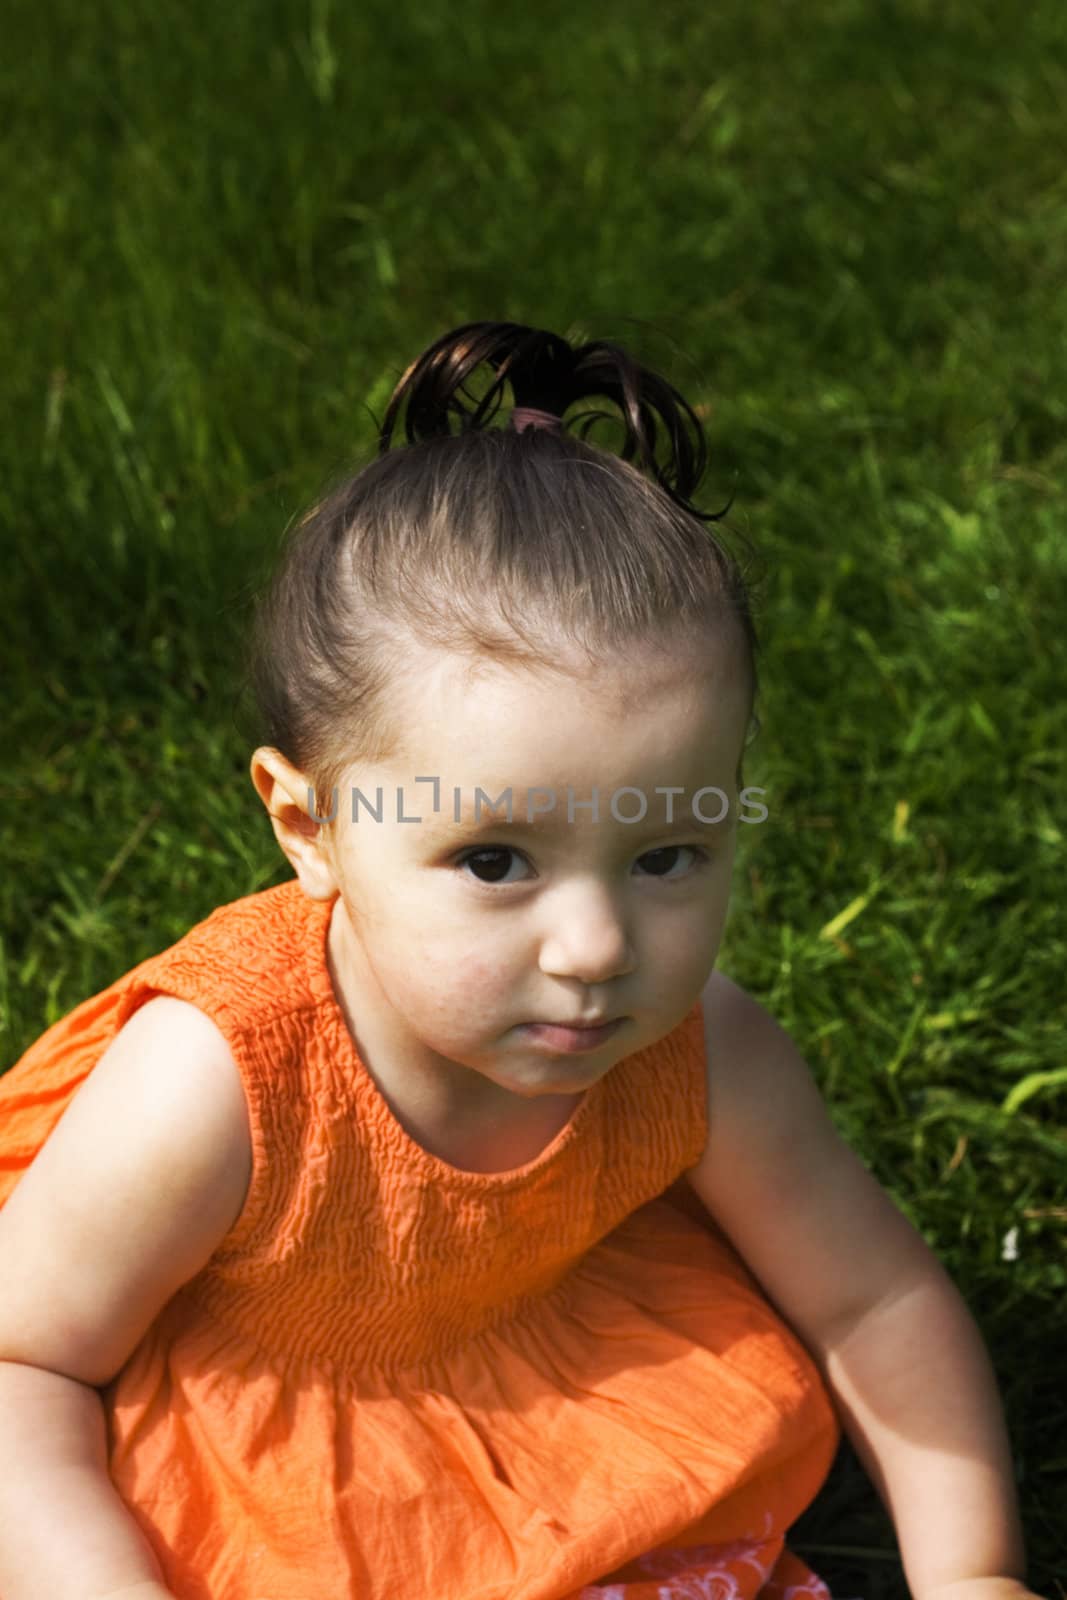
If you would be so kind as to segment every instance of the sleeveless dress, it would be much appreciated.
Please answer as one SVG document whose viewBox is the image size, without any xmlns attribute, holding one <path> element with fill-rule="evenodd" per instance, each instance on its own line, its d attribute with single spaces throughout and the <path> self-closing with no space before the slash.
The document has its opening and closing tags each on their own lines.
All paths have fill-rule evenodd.
<svg viewBox="0 0 1067 1600">
<path fill-rule="evenodd" d="M 456 1169 L 423 1149 L 403 1129 L 360 1060 L 331 983 L 325 951 L 332 902 L 310 900 L 296 879 L 227 904 L 52 1025 L 0 1079 L 0 1200 L 2 1205 L 117 1030 L 152 995 L 171 994 L 201 1007 L 228 1038 L 244 1084 L 254 1163 L 244 1210 L 203 1269 L 168 1301 L 118 1374 L 102 1389 L 110 1476 L 179 1600 L 498 1600 L 829 1600 L 828 1588 L 784 1543 L 786 1531 L 822 1488 L 841 1438 L 838 1420 L 815 1365 L 679 1174 L 699 1159 L 707 1132 L 701 1005 L 656 1045 L 626 1058 L 587 1091 L 564 1128 L 536 1158 L 514 1170 L 485 1174 Z"/>
</svg>

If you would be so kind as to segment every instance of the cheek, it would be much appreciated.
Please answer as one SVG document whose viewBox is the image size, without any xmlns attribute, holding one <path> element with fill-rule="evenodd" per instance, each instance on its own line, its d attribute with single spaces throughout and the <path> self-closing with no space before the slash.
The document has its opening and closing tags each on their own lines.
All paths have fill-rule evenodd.
<svg viewBox="0 0 1067 1600">
<path fill-rule="evenodd" d="M 390 965 L 395 982 L 417 989 L 427 1005 L 448 1006 L 454 1014 L 457 1005 L 475 1004 L 502 990 L 509 980 L 499 960 L 486 952 L 484 939 L 476 942 L 457 937 L 447 937 L 431 929 L 395 945 L 391 953 Z"/>
<path fill-rule="evenodd" d="M 465 954 L 462 949 L 426 940 L 417 966 L 409 961 L 405 972 L 396 973 L 392 989 L 396 1008 L 407 1017 L 410 1025 L 434 1048 L 445 1053 L 462 1052 L 488 1031 L 497 1032 L 514 988 L 497 963 Z"/>
<path fill-rule="evenodd" d="M 423 962 L 428 984 L 454 994 L 459 991 L 475 995 L 493 993 L 510 981 L 507 970 L 497 955 L 487 952 L 484 941 L 468 942 L 458 939 L 444 941 L 428 939 L 423 943 Z"/>
<path fill-rule="evenodd" d="M 675 919 L 653 934 L 644 947 L 647 971 L 655 970 L 663 976 L 663 980 L 681 991 L 701 986 L 718 953 L 724 929 L 726 906 L 717 904 L 713 910 L 703 907 L 694 907 L 692 915 Z"/>
</svg>

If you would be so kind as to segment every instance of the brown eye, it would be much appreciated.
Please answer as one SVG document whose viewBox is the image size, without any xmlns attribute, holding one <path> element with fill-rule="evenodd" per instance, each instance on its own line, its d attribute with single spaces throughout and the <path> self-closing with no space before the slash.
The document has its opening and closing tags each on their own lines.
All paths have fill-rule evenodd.
<svg viewBox="0 0 1067 1600">
<path fill-rule="evenodd" d="M 670 858 L 677 858 L 680 852 L 687 851 L 696 858 L 695 871 L 708 860 L 707 852 L 696 846 L 677 846 L 663 847 L 647 852 L 640 858 L 642 863 L 662 861 L 667 857 L 667 870 L 660 872 L 653 871 L 650 876 L 667 879 L 669 870 L 674 863 Z M 676 874 L 677 878 L 686 874 Z"/>
<path fill-rule="evenodd" d="M 467 852 L 457 860 L 457 866 L 461 868 L 469 864 L 475 871 L 476 881 L 487 884 L 498 884 L 504 881 L 510 862 L 508 858 L 517 857 L 518 852 L 506 847 L 489 847 Z"/>
</svg>

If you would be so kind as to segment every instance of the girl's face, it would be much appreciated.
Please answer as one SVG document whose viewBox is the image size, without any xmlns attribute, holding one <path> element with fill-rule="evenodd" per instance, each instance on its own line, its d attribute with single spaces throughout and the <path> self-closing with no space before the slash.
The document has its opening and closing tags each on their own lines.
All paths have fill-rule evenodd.
<svg viewBox="0 0 1067 1600">
<path fill-rule="evenodd" d="M 309 893 L 337 893 L 328 940 L 334 981 L 362 1055 L 385 1078 L 415 1086 L 439 1113 L 499 1109 L 512 1096 L 572 1095 L 586 1089 L 625 1057 L 667 1035 L 694 1005 L 715 963 L 726 920 L 738 826 L 737 771 L 748 725 L 749 693 L 735 647 L 700 645 L 699 652 L 636 650 L 593 672 L 584 662 L 567 673 L 535 676 L 528 669 L 480 664 L 476 672 L 455 656 L 415 652 L 403 693 L 404 758 L 386 766 L 349 768 L 339 789 L 335 819 L 302 854 L 286 849 Z M 575 1022 L 592 1016 L 624 1020 L 605 1043 L 578 1055 L 549 1047 L 530 1032 L 529 1023 Z"/>
</svg>

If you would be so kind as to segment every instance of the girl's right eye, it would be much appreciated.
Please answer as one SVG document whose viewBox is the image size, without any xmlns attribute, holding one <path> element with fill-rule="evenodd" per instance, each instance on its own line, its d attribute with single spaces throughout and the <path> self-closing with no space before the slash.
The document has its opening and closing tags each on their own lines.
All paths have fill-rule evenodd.
<svg viewBox="0 0 1067 1600">
<path fill-rule="evenodd" d="M 523 880 L 506 879 L 507 866 L 501 864 L 501 858 L 514 857 L 518 858 L 518 852 L 508 847 L 487 847 L 467 851 L 455 861 L 456 867 L 461 868 L 474 861 L 484 862 L 489 859 L 489 875 L 485 877 L 476 876 L 476 881 L 486 885 L 495 885 L 507 881 L 514 882 Z"/>
</svg>

